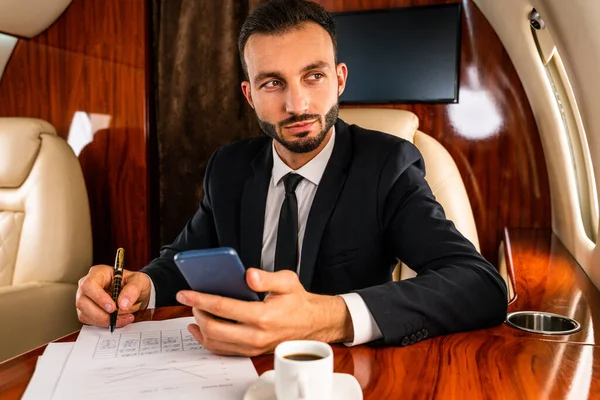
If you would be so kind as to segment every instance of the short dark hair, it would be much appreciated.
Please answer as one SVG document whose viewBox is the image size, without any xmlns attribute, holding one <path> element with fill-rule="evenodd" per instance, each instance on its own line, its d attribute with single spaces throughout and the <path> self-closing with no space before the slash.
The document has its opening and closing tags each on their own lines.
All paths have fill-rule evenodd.
<svg viewBox="0 0 600 400">
<path fill-rule="evenodd" d="M 247 17 L 241 29 L 238 40 L 238 46 L 241 63 L 245 74 L 248 78 L 247 66 L 244 57 L 244 52 L 247 42 L 252 34 L 263 34 L 278 35 L 288 33 L 299 25 L 306 22 L 313 22 L 319 25 L 327 31 L 331 38 L 334 50 L 334 58 L 337 64 L 337 42 L 334 22 L 330 14 L 320 5 L 311 1 L 305 0 L 270 0 L 257 8 Z"/>
</svg>

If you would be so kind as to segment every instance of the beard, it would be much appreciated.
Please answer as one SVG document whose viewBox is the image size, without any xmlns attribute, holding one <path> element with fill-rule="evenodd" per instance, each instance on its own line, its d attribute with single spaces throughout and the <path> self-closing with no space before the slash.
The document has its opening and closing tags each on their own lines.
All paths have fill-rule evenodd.
<svg viewBox="0 0 600 400">
<path fill-rule="evenodd" d="M 329 111 L 325 114 L 324 118 L 319 114 L 310 114 L 294 115 L 280 122 L 276 125 L 262 120 L 257 116 L 258 122 L 264 133 L 278 142 L 285 148 L 291 152 L 296 153 L 306 153 L 314 151 L 321 145 L 329 131 L 335 123 L 338 117 L 339 109 L 339 103 L 336 102 Z M 284 126 L 298 122 L 316 120 L 321 127 L 319 134 L 315 137 L 306 138 L 310 131 L 297 133 L 295 136 L 302 140 L 291 141 L 285 140 L 280 132 L 282 131 Z"/>
</svg>

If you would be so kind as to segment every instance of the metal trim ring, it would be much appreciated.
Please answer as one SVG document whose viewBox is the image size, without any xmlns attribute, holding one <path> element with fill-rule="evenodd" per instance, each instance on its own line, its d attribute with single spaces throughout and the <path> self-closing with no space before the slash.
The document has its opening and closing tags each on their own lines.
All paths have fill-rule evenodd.
<svg viewBox="0 0 600 400">
<path fill-rule="evenodd" d="M 546 335 L 567 335 L 575 333 L 581 330 L 581 324 L 577 321 L 571 318 L 567 317 L 563 315 L 546 312 L 532 311 L 519 311 L 517 312 L 513 312 L 508 314 L 506 320 L 507 325 L 517 329 L 531 333 L 541 334 Z M 566 321 L 568 323 L 573 325 L 573 328 L 566 330 L 557 331 L 553 330 L 549 330 L 533 329 L 521 326 L 516 324 L 510 320 L 522 315 L 541 316 L 545 317 L 556 318 Z"/>
</svg>

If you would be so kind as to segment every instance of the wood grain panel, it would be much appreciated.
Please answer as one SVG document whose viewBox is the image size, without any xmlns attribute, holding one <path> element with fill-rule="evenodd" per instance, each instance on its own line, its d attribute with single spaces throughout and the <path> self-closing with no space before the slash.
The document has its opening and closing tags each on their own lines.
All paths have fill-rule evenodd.
<svg viewBox="0 0 600 400">
<path fill-rule="evenodd" d="M 547 172 L 538 131 L 528 101 L 516 72 L 501 42 L 484 16 L 471 0 L 317 0 L 329 11 L 334 12 L 457 3 L 463 4 L 459 104 L 398 104 L 383 106 L 410 110 L 419 117 L 421 130 L 437 139 L 446 147 L 456 162 L 466 187 L 474 213 L 482 254 L 496 266 L 498 247 L 502 237 L 504 227 L 536 227 L 549 228 L 551 223 L 550 202 Z M 366 79 L 366 77 L 354 77 L 349 67 L 349 79 Z"/>
<path fill-rule="evenodd" d="M 567 343 L 559 343 L 526 338 L 494 335 L 488 329 L 429 339 L 406 347 L 371 348 L 366 346 L 350 347 L 334 345 L 334 371 L 353 374 L 361 385 L 365 400 L 396 399 L 556 399 L 569 398 L 584 399 L 600 397 L 600 347 Z M 43 352 L 43 347 L 0 364 L 0 396 L 4 399 L 18 399 L 23 393 L 35 367 L 36 358 Z M 191 315 L 190 309 L 183 307 L 169 307 L 136 314 L 136 320 L 158 320 Z M 252 360 L 259 374 L 273 368 L 273 355 L 264 355 Z M 78 336 L 76 332 L 61 341 L 73 341 Z"/>
<path fill-rule="evenodd" d="M 565 341 L 597 345 L 600 345 L 600 293 L 585 273 L 558 238 L 549 230 L 521 229 L 510 229 L 505 231 L 504 238 L 508 274 L 512 281 L 516 296 L 509 306 L 509 312 L 530 310 L 550 312 L 567 316 L 576 320 L 582 325 L 581 331 L 571 335 L 547 335 L 541 336 L 514 329 L 512 335 L 524 337 L 539 337 L 545 340 Z"/>
<path fill-rule="evenodd" d="M 0 84 L 0 116 L 35 117 L 45 119 L 55 126 L 61 137 L 72 140 L 77 137 L 81 140 L 93 135 L 93 140 L 85 146 L 79 155 L 87 186 L 91 211 L 94 242 L 94 263 L 112 263 L 117 246 L 126 249 L 126 266 L 131 269 L 138 269 L 148 263 L 150 253 L 148 238 L 149 233 L 146 146 L 146 57 L 147 9 L 145 0 L 75 0 L 56 23 L 36 38 L 19 41 Z M 99 119 L 109 119 L 107 124 L 95 123 Z M 90 124 L 85 115 L 92 116 Z"/>
</svg>

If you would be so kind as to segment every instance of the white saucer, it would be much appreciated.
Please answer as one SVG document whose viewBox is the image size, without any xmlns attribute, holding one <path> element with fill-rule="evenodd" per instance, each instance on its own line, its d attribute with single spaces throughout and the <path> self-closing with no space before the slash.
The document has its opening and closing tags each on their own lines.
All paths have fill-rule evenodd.
<svg viewBox="0 0 600 400">
<path fill-rule="evenodd" d="M 342 373 L 333 373 L 333 396 L 331 400 L 363 400 L 363 395 L 362 390 L 357 380 L 353 375 Z M 244 400 L 276 400 L 275 388 L 274 384 L 275 374 L 275 370 L 270 370 L 265 372 L 249 387 L 244 396 Z"/>
</svg>

